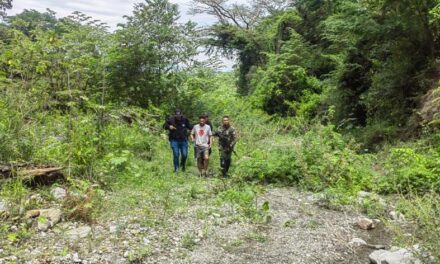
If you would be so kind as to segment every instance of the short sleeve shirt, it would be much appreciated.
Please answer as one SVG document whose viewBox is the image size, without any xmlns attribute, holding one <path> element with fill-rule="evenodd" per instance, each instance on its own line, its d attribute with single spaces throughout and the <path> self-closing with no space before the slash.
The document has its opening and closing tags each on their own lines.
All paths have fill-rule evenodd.
<svg viewBox="0 0 440 264">
<path fill-rule="evenodd" d="M 209 147 L 209 139 L 211 135 L 212 137 L 212 131 L 210 126 L 205 124 L 204 126 L 201 126 L 198 124 L 193 127 L 192 134 L 195 138 L 195 142 L 197 146 Z"/>
</svg>

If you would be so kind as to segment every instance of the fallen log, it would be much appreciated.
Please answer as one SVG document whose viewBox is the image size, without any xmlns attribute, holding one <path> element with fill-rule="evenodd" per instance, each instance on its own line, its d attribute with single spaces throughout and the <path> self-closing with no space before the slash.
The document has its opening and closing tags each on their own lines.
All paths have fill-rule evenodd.
<svg viewBox="0 0 440 264">
<path fill-rule="evenodd" d="M 62 172 L 63 168 L 61 167 L 34 166 L 30 165 L 24 166 L 16 166 L 2 165 L 0 168 L 0 180 L 20 179 L 26 186 L 31 187 L 36 187 L 40 185 L 50 185 L 60 180 L 65 180 L 65 176 Z"/>
<path fill-rule="evenodd" d="M 61 171 L 64 169 L 61 167 L 53 167 L 49 168 L 45 168 L 29 169 L 19 170 L 18 173 L 19 178 L 21 178 L 24 184 L 31 187 L 35 187 L 41 185 L 50 185 L 60 180 L 66 180 L 64 175 Z"/>
<path fill-rule="evenodd" d="M 12 177 L 12 168 L 10 166 L 0 165 L 0 178 L 4 178 L 3 179 Z"/>
</svg>

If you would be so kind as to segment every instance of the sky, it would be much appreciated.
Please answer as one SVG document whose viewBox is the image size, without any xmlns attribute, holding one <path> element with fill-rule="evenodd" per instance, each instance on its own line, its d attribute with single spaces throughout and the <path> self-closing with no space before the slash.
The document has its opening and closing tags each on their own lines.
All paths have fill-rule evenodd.
<svg viewBox="0 0 440 264">
<path fill-rule="evenodd" d="M 117 28 L 117 24 L 125 22 L 123 15 L 131 15 L 135 3 L 142 2 L 142 0 L 76 0 L 72 1 L 66 0 L 13 0 L 13 8 L 7 12 L 10 15 L 14 15 L 21 12 L 25 9 L 34 9 L 43 13 L 48 8 L 56 12 L 58 17 L 64 17 L 69 15 L 76 10 L 108 24 L 111 30 L 115 30 Z M 178 4 L 180 10 L 181 22 L 185 22 L 189 20 L 196 22 L 199 26 L 205 26 L 210 25 L 215 22 L 215 18 L 204 14 L 190 15 L 188 14 L 191 4 L 191 0 L 169 0 L 173 3 Z M 223 70 L 231 70 L 234 62 L 223 58 L 224 67 Z M 247 0 L 235 0 L 236 3 L 245 3 Z M 200 59 L 205 59 L 205 56 L 201 56 Z"/>
<path fill-rule="evenodd" d="M 43 12 L 48 8 L 56 12 L 58 17 L 62 17 L 70 15 L 74 11 L 80 11 L 88 15 L 107 23 L 111 29 L 115 29 L 118 23 L 124 22 L 123 16 L 131 14 L 134 4 L 143 1 L 141 0 L 77 0 L 73 1 L 51 0 L 13 0 L 13 9 L 7 12 L 10 16 L 19 13 L 25 9 L 34 9 Z M 215 20 L 212 16 L 198 14 L 194 16 L 187 14 L 192 1 L 187 0 L 170 0 L 170 1 L 179 5 L 181 16 L 181 21 L 183 22 L 191 20 L 203 26 L 212 24 Z M 239 0 L 238 2 L 244 2 L 244 0 Z"/>
</svg>

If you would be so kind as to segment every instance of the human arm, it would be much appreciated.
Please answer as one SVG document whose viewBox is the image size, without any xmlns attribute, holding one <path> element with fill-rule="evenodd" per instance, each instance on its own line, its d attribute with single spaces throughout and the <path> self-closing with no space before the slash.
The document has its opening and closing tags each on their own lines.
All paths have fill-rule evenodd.
<svg viewBox="0 0 440 264">
<path fill-rule="evenodd" d="M 214 138 L 212 134 L 209 138 L 209 147 L 211 148 L 214 142 Z"/>
<path fill-rule="evenodd" d="M 209 137 L 209 147 L 211 148 L 214 142 L 214 138 L 211 126 L 208 133 Z"/>
<path fill-rule="evenodd" d="M 164 124 L 163 127 L 164 129 L 169 130 L 175 130 L 176 128 L 172 121 L 170 120 L 172 119 L 167 119 Z"/>
<path fill-rule="evenodd" d="M 185 121 L 185 124 L 188 129 L 188 130 L 192 130 L 194 126 L 194 124 L 193 126 L 187 118 Z"/>
<path fill-rule="evenodd" d="M 190 135 L 191 142 L 194 142 L 195 140 L 195 135 L 196 131 L 195 133 L 195 127 L 193 127 L 191 132 Z"/>
<path fill-rule="evenodd" d="M 235 145 L 236 144 L 238 139 L 237 136 L 235 129 L 233 129 L 231 135 L 231 140 L 230 147 L 233 149 Z"/>
</svg>

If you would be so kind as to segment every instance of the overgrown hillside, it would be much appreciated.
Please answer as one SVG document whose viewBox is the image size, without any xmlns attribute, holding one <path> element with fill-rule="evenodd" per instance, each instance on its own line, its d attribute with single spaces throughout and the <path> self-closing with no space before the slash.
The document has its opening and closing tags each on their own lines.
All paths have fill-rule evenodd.
<svg viewBox="0 0 440 264">
<path fill-rule="evenodd" d="M 214 15 L 219 21 L 203 30 L 193 23 L 180 24 L 178 7 L 165 0 L 148 0 L 134 6 L 133 14 L 113 33 L 103 23 L 78 12 L 62 19 L 50 10 L 44 13 L 28 9 L 15 16 L 5 16 L 11 1 L 0 3 L 0 117 L 0 262 L 59 263 L 74 262 L 78 252 L 98 263 L 151 263 L 175 261 L 185 263 L 215 261 L 252 263 L 273 258 L 264 248 L 279 252 L 278 263 L 300 256 L 298 262 L 315 263 L 309 250 L 317 250 L 325 262 L 366 263 L 370 251 L 347 245 L 352 236 L 366 236 L 370 241 L 408 248 L 418 258 L 428 263 L 440 259 L 440 152 L 439 113 L 440 101 L 438 65 L 440 3 L 433 0 L 399 1 L 254 1 L 252 5 L 233 5 L 226 1 L 195 0 L 193 12 Z M 161 125 L 175 108 L 180 108 L 193 123 L 202 112 L 209 112 L 211 121 L 218 127 L 222 115 L 230 115 L 239 137 L 230 178 L 219 178 L 217 149 L 211 157 L 212 178 L 197 178 L 190 146 L 189 171 L 174 176 L 167 136 Z M 380 220 L 381 228 L 366 234 L 352 228 L 352 221 L 361 215 Z M 295 248 L 295 254 L 282 250 L 283 232 L 298 236 L 307 248 Z M 217 67 L 219 54 L 238 57 L 234 72 L 221 72 Z M 202 46 L 212 58 L 206 61 L 196 61 Z M 47 235 L 54 248 L 43 247 L 37 242 Z M 93 234 L 72 233 L 78 225 L 84 231 L 93 226 Z M 78 236 L 89 239 L 88 247 L 72 241 Z M 116 259 L 105 259 L 107 252 L 113 251 Z M 246 257 L 258 248 L 258 258 Z M 43 209 L 55 209 L 57 217 L 49 213 Z M 73 239 L 59 240 L 64 234 Z M 222 259 L 219 249 L 229 258 Z M 310 234 L 316 241 L 306 240 Z"/>
</svg>

